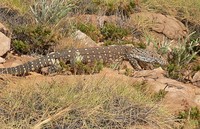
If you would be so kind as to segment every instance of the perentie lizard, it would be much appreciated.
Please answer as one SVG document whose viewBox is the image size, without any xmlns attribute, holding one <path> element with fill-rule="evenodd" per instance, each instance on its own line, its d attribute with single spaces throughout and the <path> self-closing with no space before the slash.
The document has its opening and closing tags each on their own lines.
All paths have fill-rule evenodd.
<svg viewBox="0 0 200 129">
<path fill-rule="evenodd" d="M 23 74 L 25 74 L 32 71 L 38 71 L 42 68 L 48 66 L 54 68 L 61 60 L 65 63 L 69 62 L 72 64 L 78 59 L 79 61 L 80 59 L 82 63 L 91 63 L 95 61 L 102 60 L 104 64 L 105 63 L 114 62 L 112 61 L 128 60 L 134 68 L 141 69 L 138 63 L 136 62 L 140 61 L 148 63 L 156 63 L 162 65 L 168 64 L 167 63 L 161 56 L 150 51 L 145 50 L 143 49 L 137 48 L 130 46 L 112 46 L 104 47 L 106 46 L 103 47 L 96 47 L 86 48 L 70 49 L 62 51 L 52 53 L 42 57 L 15 67 L 4 68 L 0 68 L 0 74 L 25 75 Z"/>
</svg>

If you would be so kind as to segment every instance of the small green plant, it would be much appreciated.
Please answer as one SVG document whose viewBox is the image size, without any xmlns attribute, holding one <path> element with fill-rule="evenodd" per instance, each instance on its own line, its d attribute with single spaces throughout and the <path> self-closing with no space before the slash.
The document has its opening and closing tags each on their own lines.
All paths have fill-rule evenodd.
<svg viewBox="0 0 200 129">
<path fill-rule="evenodd" d="M 173 64 L 170 64 L 167 66 L 168 76 L 173 79 L 181 80 L 182 79 L 182 75 L 180 71 L 181 71 L 182 67 L 180 66 L 176 66 L 178 65 L 171 63 Z"/>
<path fill-rule="evenodd" d="M 178 116 L 178 120 L 179 119 L 185 120 L 185 124 L 189 124 L 191 126 L 195 128 L 199 128 L 200 126 L 200 111 L 198 107 L 192 107 L 183 111 L 179 112 Z"/>
<path fill-rule="evenodd" d="M 73 71 L 71 71 L 75 73 L 73 74 L 91 74 L 100 72 L 103 68 L 103 62 L 102 60 L 98 61 L 95 60 L 94 63 L 90 64 L 84 64 L 83 61 L 83 56 L 81 56 L 79 52 L 77 52 L 74 60 L 72 63 L 74 63 L 71 65 L 74 65 Z"/>
<path fill-rule="evenodd" d="M 137 44 L 136 44 L 139 48 L 146 49 L 147 45 L 145 43 L 141 42 Z"/>
<path fill-rule="evenodd" d="M 200 65 L 197 65 L 193 67 L 193 71 L 200 71 Z"/>
<path fill-rule="evenodd" d="M 98 73 L 103 69 L 103 65 L 102 61 L 95 61 L 94 64 L 89 65 L 91 64 L 85 64 L 81 62 L 77 62 L 75 63 L 74 72 L 73 70 L 74 74 L 91 74 Z"/>
<path fill-rule="evenodd" d="M 94 67 L 93 65 L 92 72 L 95 73 L 99 73 L 103 68 L 104 67 L 103 60 L 97 61 L 95 59 L 94 63 Z"/>
<path fill-rule="evenodd" d="M 165 89 L 160 90 L 158 91 L 160 92 L 153 94 L 152 99 L 153 97 L 153 100 L 157 101 L 161 101 L 165 96 L 165 95 L 169 92 L 165 91 Z"/>
<path fill-rule="evenodd" d="M 75 65 L 74 69 L 73 67 L 74 71 L 73 70 L 74 74 L 87 74 L 91 73 L 92 70 L 90 69 L 92 68 L 87 65 L 81 62 L 76 62 Z"/>
<path fill-rule="evenodd" d="M 128 68 L 126 68 L 125 71 L 125 75 L 127 76 L 131 76 L 131 75 L 133 71 L 132 69 Z"/>
<path fill-rule="evenodd" d="M 61 73 L 65 72 L 69 72 L 71 69 L 69 62 L 68 64 L 65 62 L 61 60 L 60 62 L 59 60 L 59 65 L 61 70 L 57 72 L 61 72 Z"/>
<path fill-rule="evenodd" d="M 46 0 L 36 0 L 34 4 L 31 7 L 30 5 L 31 10 L 35 17 L 36 22 L 42 24 L 44 24 L 57 25 L 62 19 L 66 17 L 69 12 L 73 7 L 73 3 L 72 5 L 69 0 L 50 0 L 52 1 Z"/>
<path fill-rule="evenodd" d="M 30 52 L 29 46 L 27 44 L 20 40 L 13 40 L 12 43 L 14 50 L 18 53 L 28 53 L 29 50 Z"/>
<path fill-rule="evenodd" d="M 164 38 L 162 42 L 159 42 L 157 41 L 153 38 L 148 35 L 145 36 L 147 44 L 148 45 L 150 45 L 150 43 L 153 43 L 154 48 L 156 48 L 157 52 L 162 55 L 167 54 L 169 52 L 171 43 L 169 40 Z"/>
</svg>

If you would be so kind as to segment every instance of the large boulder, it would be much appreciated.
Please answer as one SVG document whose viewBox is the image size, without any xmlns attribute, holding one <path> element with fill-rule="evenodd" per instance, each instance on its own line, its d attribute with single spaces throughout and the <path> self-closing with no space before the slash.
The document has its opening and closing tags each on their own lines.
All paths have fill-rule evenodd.
<svg viewBox="0 0 200 129">
<path fill-rule="evenodd" d="M 6 27 L 2 24 L 0 22 L 0 56 L 4 55 L 6 52 L 10 50 L 10 47 L 11 39 L 9 38 L 11 35 L 8 29 L 6 29 Z"/>
<path fill-rule="evenodd" d="M 151 86 L 149 90 L 153 91 L 158 93 L 161 89 L 162 90 L 166 91 L 167 94 L 164 96 L 163 101 L 163 102 L 169 111 L 176 112 L 180 111 L 181 110 L 185 110 L 187 107 L 194 106 L 200 107 L 200 89 L 197 87 L 193 85 L 189 84 L 187 84 L 168 78 L 165 77 L 165 71 L 160 68 L 156 68 L 158 69 L 150 70 L 136 71 L 133 76 L 133 78 L 143 78 L 147 84 Z"/>
<path fill-rule="evenodd" d="M 130 23 L 135 23 L 139 22 L 143 27 L 145 26 L 147 28 L 152 32 L 154 32 L 158 34 L 162 38 L 164 36 L 170 39 L 174 40 L 178 40 L 178 39 L 186 37 L 187 33 L 188 35 L 188 30 L 184 25 L 184 24 L 180 22 L 180 21 L 173 17 L 168 15 L 165 15 L 157 13 L 145 12 L 139 12 L 141 13 L 136 13 L 131 15 L 130 18 Z"/>
<path fill-rule="evenodd" d="M 6 36 L 1 32 L 0 33 L 0 56 L 4 55 L 6 52 L 10 50 L 10 47 L 11 39 Z"/>
</svg>

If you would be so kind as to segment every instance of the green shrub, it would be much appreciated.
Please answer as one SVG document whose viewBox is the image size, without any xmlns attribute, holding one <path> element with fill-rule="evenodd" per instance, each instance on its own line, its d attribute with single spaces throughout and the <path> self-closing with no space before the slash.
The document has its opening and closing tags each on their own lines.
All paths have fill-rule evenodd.
<svg viewBox="0 0 200 129">
<path fill-rule="evenodd" d="M 58 37 L 48 28 L 44 26 L 22 26 L 14 28 L 13 33 L 14 33 L 12 46 L 15 51 L 24 54 L 30 54 L 34 53 L 45 54 L 51 51 L 56 44 L 59 37 Z"/>
<path fill-rule="evenodd" d="M 110 23 L 106 23 L 103 27 L 102 29 L 101 27 L 101 33 L 104 37 L 105 40 L 110 40 L 115 41 L 119 39 L 120 41 L 125 35 L 126 37 L 129 33 L 129 32 L 128 30 L 121 27 L 118 27 L 117 25 Z"/>
</svg>

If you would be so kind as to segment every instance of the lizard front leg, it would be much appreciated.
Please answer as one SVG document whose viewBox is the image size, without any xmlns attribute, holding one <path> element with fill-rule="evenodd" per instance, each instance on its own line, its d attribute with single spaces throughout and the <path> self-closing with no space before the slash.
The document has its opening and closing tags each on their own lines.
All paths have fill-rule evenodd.
<svg viewBox="0 0 200 129">
<path fill-rule="evenodd" d="M 139 64 L 138 61 L 129 54 L 126 55 L 126 56 L 129 62 L 134 69 L 138 70 L 142 70 L 142 69 Z"/>
</svg>

